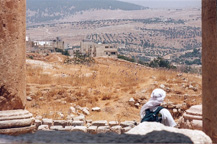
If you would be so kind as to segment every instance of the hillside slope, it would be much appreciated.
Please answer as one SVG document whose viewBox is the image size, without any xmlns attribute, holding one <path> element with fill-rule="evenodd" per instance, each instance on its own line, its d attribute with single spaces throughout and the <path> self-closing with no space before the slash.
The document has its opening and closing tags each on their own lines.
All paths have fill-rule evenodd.
<svg viewBox="0 0 217 144">
<path fill-rule="evenodd" d="M 138 10 L 145 9 L 145 7 L 134 4 L 119 1 L 115 0 L 27 0 L 27 21 L 28 23 L 33 22 L 44 22 L 53 20 L 57 20 L 66 16 L 72 15 L 78 12 L 96 9 L 107 9 L 114 10 L 118 9 L 123 10 Z"/>
<path fill-rule="evenodd" d="M 182 112 L 191 106 L 201 103 L 201 76 L 189 74 L 180 74 L 174 71 L 158 69 L 154 69 L 137 65 L 136 64 L 114 59 L 102 58 L 97 58 L 94 65 L 83 65 L 63 64 L 64 56 L 52 54 L 46 57 L 35 54 L 32 55 L 33 60 L 27 59 L 27 95 L 33 99 L 27 102 L 27 109 L 36 116 L 37 114 L 47 118 L 60 119 L 66 119 L 68 112 L 70 106 L 74 106 L 87 107 L 90 111 L 90 115 L 87 116 L 87 119 L 98 120 L 109 120 L 107 121 L 116 120 L 120 121 L 129 120 L 133 120 L 140 121 L 139 112 L 142 105 L 147 102 L 153 89 L 162 87 L 167 92 L 167 96 L 165 100 L 166 104 L 169 104 L 171 112 L 173 112 L 173 105 L 179 105 L 179 109 L 183 111 L 172 115 L 177 119 L 182 113 Z M 140 103 L 137 106 L 129 104 L 128 100 L 134 97 L 135 103 Z M 90 109 L 94 107 L 101 107 L 101 112 L 92 112 Z"/>
</svg>

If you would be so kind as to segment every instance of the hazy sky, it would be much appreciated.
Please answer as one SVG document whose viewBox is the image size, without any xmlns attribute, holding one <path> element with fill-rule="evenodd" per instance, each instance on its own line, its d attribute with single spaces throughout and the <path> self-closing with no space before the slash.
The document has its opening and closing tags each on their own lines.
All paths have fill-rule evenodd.
<svg viewBox="0 0 217 144">
<path fill-rule="evenodd" d="M 138 4 L 152 8 L 171 8 L 169 9 L 176 8 L 200 8 L 201 6 L 201 0 L 119 0 L 122 1 Z"/>
</svg>

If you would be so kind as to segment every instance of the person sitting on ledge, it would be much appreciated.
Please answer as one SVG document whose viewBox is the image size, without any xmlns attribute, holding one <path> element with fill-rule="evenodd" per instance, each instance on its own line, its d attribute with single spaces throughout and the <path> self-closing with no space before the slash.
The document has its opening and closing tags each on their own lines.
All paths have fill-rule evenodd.
<svg viewBox="0 0 217 144">
<path fill-rule="evenodd" d="M 152 91 L 151 97 L 147 103 L 142 106 L 140 113 L 141 119 L 141 123 L 144 122 L 159 122 L 165 125 L 166 126 L 175 127 L 176 125 L 176 124 L 171 114 L 167 109 L 160 106 L 163 102 L 166 96 L 166 92 L 164 90 L 160 89 L 156 89 Z"/>
</svg>

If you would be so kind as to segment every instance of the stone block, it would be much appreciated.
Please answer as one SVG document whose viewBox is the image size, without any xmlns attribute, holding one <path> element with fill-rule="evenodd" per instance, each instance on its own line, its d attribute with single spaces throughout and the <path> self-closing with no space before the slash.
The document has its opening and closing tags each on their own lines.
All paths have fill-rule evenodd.
<svg viewBox="0 0 217 144">
<path fill-rule="evenodd" d="M 56 126 L 52 126 L 51 125 L 50 130 L 60 131 L 64 129 L 63 126 L 59 125 L 60 126 L 54 125 Z"/>
<path fill-rule="evenodd" d="M 32 126 L 22 127 L 16 128 L 12 128 L 6 129 L 8 128 L 4 129 L 0 129 L 0 134 L 12 135 L 16 135 L 14 136 L 22 134 L 30 133 L 34 131 L 35 131 L 36 128 L 35 125 L 30 125 Z"/>
<path fill-rule="evenodd" d="M 84 121 L 73 121 L 72 124 L 72 126 L 84 126 Z"/>
<path fill-rule="evenodd" d="M 94 107 L 93 109 L 92 107 L 92 111 L 99 112 L 102 110 L 98 107 Z"/>
<path fill-rule="evenodd" d="M 71 114 L 67 116 L 67 120 L 73 120 L 76 116 L 72 114 Z"/>
<path fill-rule="evenodd" d="M 42 121 L 37 119 L 35 121 L 36 128 L 38 128 L 41 124 L 42 126 Z"/>
<path fill-rule="evenodd" d="M 48 125 L 40 125 L 38 128 L 38 130 L 50 130 Z"/>
<path fill-rule="evenodd" d="M 43 117 L 39 115 L 34 118 L 37 120 L 42 120 L 43 118 Z"/>
<path fill-rule="evenodd" d="M 73 120 L 76 121 L 84 121 L 85 123 L 85 116 L 83 115 L 79 115 L 81 116 L 74 117 Z"/>
<path fill-rule="evenodd" d="M 202 120 L 202 116 L 192 115 L 185 113 L 184 112 L 183 116 L 185 119 L 194 120 L 192 119 L 198 120 Z"/>
<path fill-rule="evenodd" d="M 82 108 L 82 112 L 86 115 L 90 115 L 89 109 L 85 107 L 86 108 Z"/>
<path fill-rule="evenodd" d="M 129 127 L 125 127 L 121 129 L 121 133 L 125 133 L 132 129 L 132 127 L 128 126 Z"/>
<path fill-rule="evenodd" d="M 135 105 L 135 101 L 134 98 L 130 98 L 130 100 L 128 101 L 131 106 L 134 106 Z"/>
<path fill-rule="evenodd" d="M 108 124 L 106 120 L 101 120 L 99 121 L 93 121 L 92 124 L 94 126 L 106 126 Z"/>
<path fill-rule="evenodd" d="M 119 125 L 119 122 L 117 121 L 110 121 L 109 124 L 110 127 Z"/>
<path fill-rule="evenodd" d="M 63 128 L 63 131 L 70 131 L 75 127 L 71 126 L 65 126 L 65 128 Z"/>
<path fill-rule="evenodd" d="M 134 123 L 136 122 L 132 121 L 124 121 L 126 122 L 122 122 L 119 124 L 123 127 L 131 127 L 131 128 L 135 126 Z"/>
<path fill-rule="evenodd" d="M 110 132 L 110 127 L 108 126 L 99 126 L 97 129 L 97 133 L 105 133 Z"/>
<path fill-rule="evenodd" d="M 31 119 L 17 119 L 19 120 L 14 120 L 0 121 L 0 129 L 8 128 L 12 128 L 23 127 L 30 126 L 31 125 L 33 120 Z"/>
<path fill-rule="evenodd" d="M 72 131 L 80 131 L 86 133 L 87 131 L 87 127 L 85 126 L 75 126 L 73 129 L 72 127 Z"/>
<path fill-rule="evenodd" d="M 92 120 L 86 120 L 86 123 L 92 123 Z"/>
<path fill-rule="evenodd" d="M 42 124 L 44 125 L 48 125 L 49 127 L 53 125 L 53 121 L 54 120 L 45 118 L 43 119 L 42 120 Z"/>
<path fill-rule="evenodd" d="M 91 126 L 87 128 L 87 132 L 91 134 L 96 134 L 97 132 L 97 126 Z"/>
<path fill-rule="evenodd" d="M 202 115 L 202 105 L 197 105 L 190 107 L 187 111 L 186 109 L 186 113 L 191 115 L 200 116 Z"/>
<path fill-rule="evenodd" d="M 60 125 L 64 127 L 69 125 L 68 122 L 69 121 L 63 120 L 53 120 L 53 125 L 56 126 Z"/>
<path fill-rule="evenodd" d="M 121 134 L 121 130 L 123 128 L 120 126 L 114 126 L 110 128 L 112 130 L 110 131 L 118 134 Z"/>
<path fill-rule="evenodd" d="M 70 115 L 71 114 L 76 114 L 77 112 L 75 108 L 74 107 L 70 107 L 69 110 L 68 114 Z"/>
<path fill-rule="evenodd" d="M 191 121 L 192 129 L 201 130 L 202 130 L 202 120 L 193 120 Z"/>
<path fill-rule="evenodd" d="M 141 123 L 137 126 L 132 129 L 125 134 L 136 135 L 146 135 L 157 131 L 159 135 L 158 136 L 163 139 L 165 139 L 170 138 L 171 140 L 174 139 L 181 138 L 180 135 L 182 135 L 187 136 L 183 138 L 187 139 L 185 138 L 188 137 L 192 144 L 193 143 L 212 143 L 211 139 L 203 132 L 198 130 L 180 129 L 175 128 L 171 127 L 164 126 L 163 124 L 155 122 L 144 122 L 142 123 Z M 170 132 L 171 135 L 174 134 L 176 135 L 167 137 L 165 134 L 165 132 Z M 178 133 L 179 135 L 177 135 Z"/>
</svg>

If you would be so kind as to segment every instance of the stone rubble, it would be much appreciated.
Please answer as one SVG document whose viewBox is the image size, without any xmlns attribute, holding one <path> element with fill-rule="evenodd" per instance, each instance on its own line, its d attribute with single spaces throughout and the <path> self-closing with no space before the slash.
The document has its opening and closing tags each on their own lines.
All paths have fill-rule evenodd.
<svg viewBox="0 0 217 144">
<path fill-rule="evenodd" d="M 135 105 L 135 101 L 134 98 L 130 98 L 129 103 L 132 107 L 133 106 Z"/>
<path fill-rule="evenodd" d="M 36 127 L 37 130 L 52 131 L 80 131 L 89 133 L 93 134 L 102 133 L 113 132 L 119 134 L 125 133 L 126 132 L 133 128 L 136 124 L 136 122 L 134 121 L 125 121 L 120 123 L 117 121 L 110 121 L 109 123 L 105 120 L 94 121 L 90 120 L 85 120 L 85 117 L 81 116 L 78 118 L 73 119 L 75 120 L 55 120 L 44 118 L 42 120 L 37 120 L 35 121 Z"/>
<path fill-rule="evenodd" d="M 94 107 L 93 109 L 92 107 L 92 111 L 99 112 L 102 110 L 98 107 Z"/>
<path fill-rule="evenodd" d="M 202 130 L 202 105 L 197 105 L 190 107 L 190 109 L 186 110 L 186 112 L 182 115 L 184 116 L 180 117 L 178 124 L 180 128 L 185 128 L 189 129 Z"/>
</svg>

